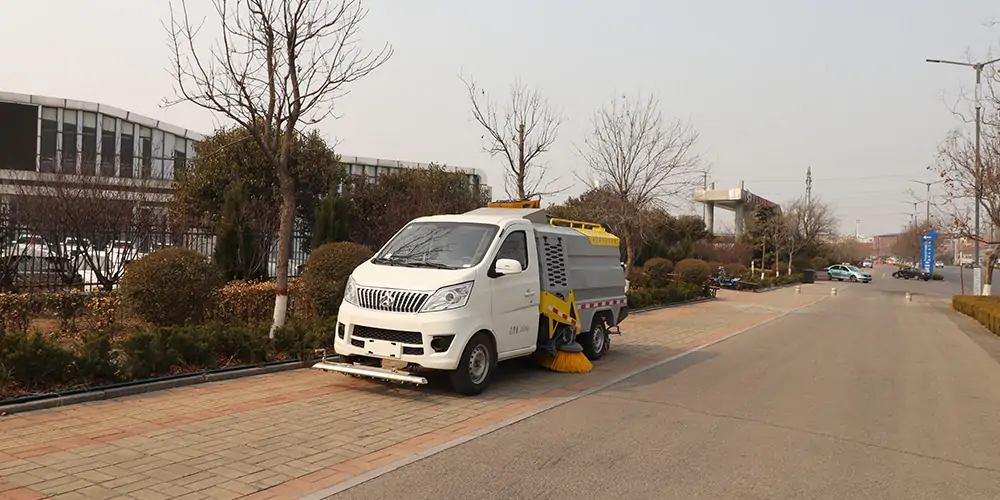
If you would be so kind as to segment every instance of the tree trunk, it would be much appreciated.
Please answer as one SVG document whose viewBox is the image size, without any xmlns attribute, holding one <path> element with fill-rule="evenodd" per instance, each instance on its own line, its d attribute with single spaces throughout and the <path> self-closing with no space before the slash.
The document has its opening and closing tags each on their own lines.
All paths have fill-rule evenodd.
<svg viewBox="0 0 1000 500">
<path fill-rule="evenodd" d="M 983 286 L 982 295 L 987 296 L 991 296 L 992 275 L 996 264 L 997 258 L 995 252 L 990 252 L 986 258 L 985 275 L 983 279 Z"/>
<path fill-rule="evenodd" d="M 788 252 L 788 266 L 787 273 L 786 273 L 789 277 L 792 273 L 792 266 L 793 254 L 792 252 Z"/>
<path fill-rule="evenodd" d="M 762 243 L 762 247 L 761 278 L 762 281 L 765 277 L 766 261 L 766 252 L 767 244 L 766 246 L 766 240 Z"/>
<path fill-rule="evenodd" d="M 518 132 L 518 170 L 516 173 L 517 188 L 519 201 L 527 199 L 525 186 L 526 170 L 524 150 L 525 146 L 525 129 L 523 123 L 519 125 Z"/>
<path fill-rule="evenodd" d="M 625 268 L 625 275 L 627 280 L 631 280 L 631 276 L 634 260 L 634 252 L 632 236 L 627 230 L 623 235 L 623 237 L 626 249 Z"/>
<path fill-rule="evenodd" d="M 268 336 L 273 339 L 276 330 L 285 324 L 288 300 L 289 263 L 293 230 L 295 209 L 296 202 L 294 181 L 288 176 L 279 176 L 281 199 L 281 207 L 279 227 L 277 272 L 276 281 L 276 293 L 272 327 Z"/>
</svg>

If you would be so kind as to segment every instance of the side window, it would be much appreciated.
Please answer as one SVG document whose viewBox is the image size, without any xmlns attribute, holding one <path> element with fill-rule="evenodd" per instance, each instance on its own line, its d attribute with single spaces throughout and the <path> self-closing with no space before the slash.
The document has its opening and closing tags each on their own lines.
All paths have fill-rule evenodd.
<svg viewBox="0 0 1000 500">
<path fill-rule="evenodd" d="M 526 235 L 525 231 L 518 230 L 509 234 L 501 246 L 497 254 L 497 259 L 503 258 L 517 260 L 521 265 L 522 269 L 527 269 L 528 265 L 528 256 Z"/>
</svg>

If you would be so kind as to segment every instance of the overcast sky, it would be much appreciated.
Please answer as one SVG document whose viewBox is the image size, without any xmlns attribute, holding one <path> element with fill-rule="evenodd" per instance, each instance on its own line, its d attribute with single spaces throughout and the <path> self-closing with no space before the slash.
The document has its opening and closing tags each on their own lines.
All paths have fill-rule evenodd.
<svg viewBox="0 0 1000 500">
<path fill-rule="evenodd" d="M 925 58 L 960 59 L 997 52 L 1000 28 L 987 25 L 1000 17 L 1000 5 L 986 0 L 924 0 L 840 1 L 796 0 L 696 2 L 621 0 L 616 2 L 587 0 L 367 0 L 370 13 L 360 37 L 371 48 L 389 42 L 396 54 L 385 66 L 355 85 L 338 106 L 339 119 L 323 122 L 319 127 L 329 140 L 338 140 L 340 154 L 471 166 L 484 169 L 496 195 L 504 193 L 500 164 L 481 152 L 480 131 L 472 120 L 460 74 L 471 75 L 489 90 L 501 94 L 516 76 L 541 90 L 563 110 L 565 120 L 548 164 L 569 180 L 582 165 L 573 148 L 583 140 L 593 110 L 621 92 L 656 92 L 666 115 L 690 120 L 701 134 L 699 148 L 711 165 L 711 178 L 720 188 L 744 180 L 752 192 L 780 203 L 803 194 L 806 166 L 813 167 L 813 194 L 834 204 L 844 232 L 852 233 L 859 218 L 861 234 L 893 233 L 909 220 L 908 189 L 924 190 L 907 179 L 927 179 L 937 142 L 958 123 L 944 102 L 971 88 L 974 73 L 969 69 L 924 63 Z M 210 132 L 220 119 L 192 107 L 162 108 L 162 98 L 173 97 L 163 25 L 169 14 L 166 0 L 37 0 L 5 3 L 0 21 L 3 70 L 0 74 L 0 90 L 97 101 L 202 132 Z M 208 0 L 189 0 L 194 11 L 207 13 Z M 731 228 L 730 214 L 718 211 L 716 221 Z M 567 194 L 578 194 L 586 188 L 578 184 Z"/>
</svg>

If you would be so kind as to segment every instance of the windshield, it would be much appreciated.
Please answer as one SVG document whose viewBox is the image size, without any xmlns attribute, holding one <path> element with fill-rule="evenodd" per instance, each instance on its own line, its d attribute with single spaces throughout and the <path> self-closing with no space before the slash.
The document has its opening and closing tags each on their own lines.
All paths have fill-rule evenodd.
<svg viewBox="0 0 1000 500">
<path fill-rule="evenodd" d="M 853 272 L 862 272 L 859 268 L 852 266 L 847 266 L 848 269 Z"/>
<path fill-rule="evenodd" d="M 468 268 L 478 265 L 482 260 L 499 229 L 496 225 L 472 223 L 440 222 L 424 222 L 409 224 L 393 238 L 372 262 L 377 264 L 450 269 Z"/>
</svg>

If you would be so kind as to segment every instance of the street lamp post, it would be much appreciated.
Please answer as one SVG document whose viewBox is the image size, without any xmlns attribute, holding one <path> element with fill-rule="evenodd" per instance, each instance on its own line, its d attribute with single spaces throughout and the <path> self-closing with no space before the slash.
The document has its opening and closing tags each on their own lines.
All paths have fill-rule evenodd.
<svg viewBox="0 0 1000 500">
<path fill-rule="evenodd" d="M 974 262 L 978 270 L 980 255 L 980 219 L 981 191 L 981 167 L 980 144 L 981 112 L 981 75 L 984 67 L 999 61 L 1000 57 L 985 62 L 975 63 L 930 59 L 925 60 L 930 63 L 949 64 L 970 67 L 974 70 L 976 75 L 975 92 L 975 204 L 974 220 L 975 230 Z M 977 290 L 977 294 L 982 293 Z"/>
</svg>

